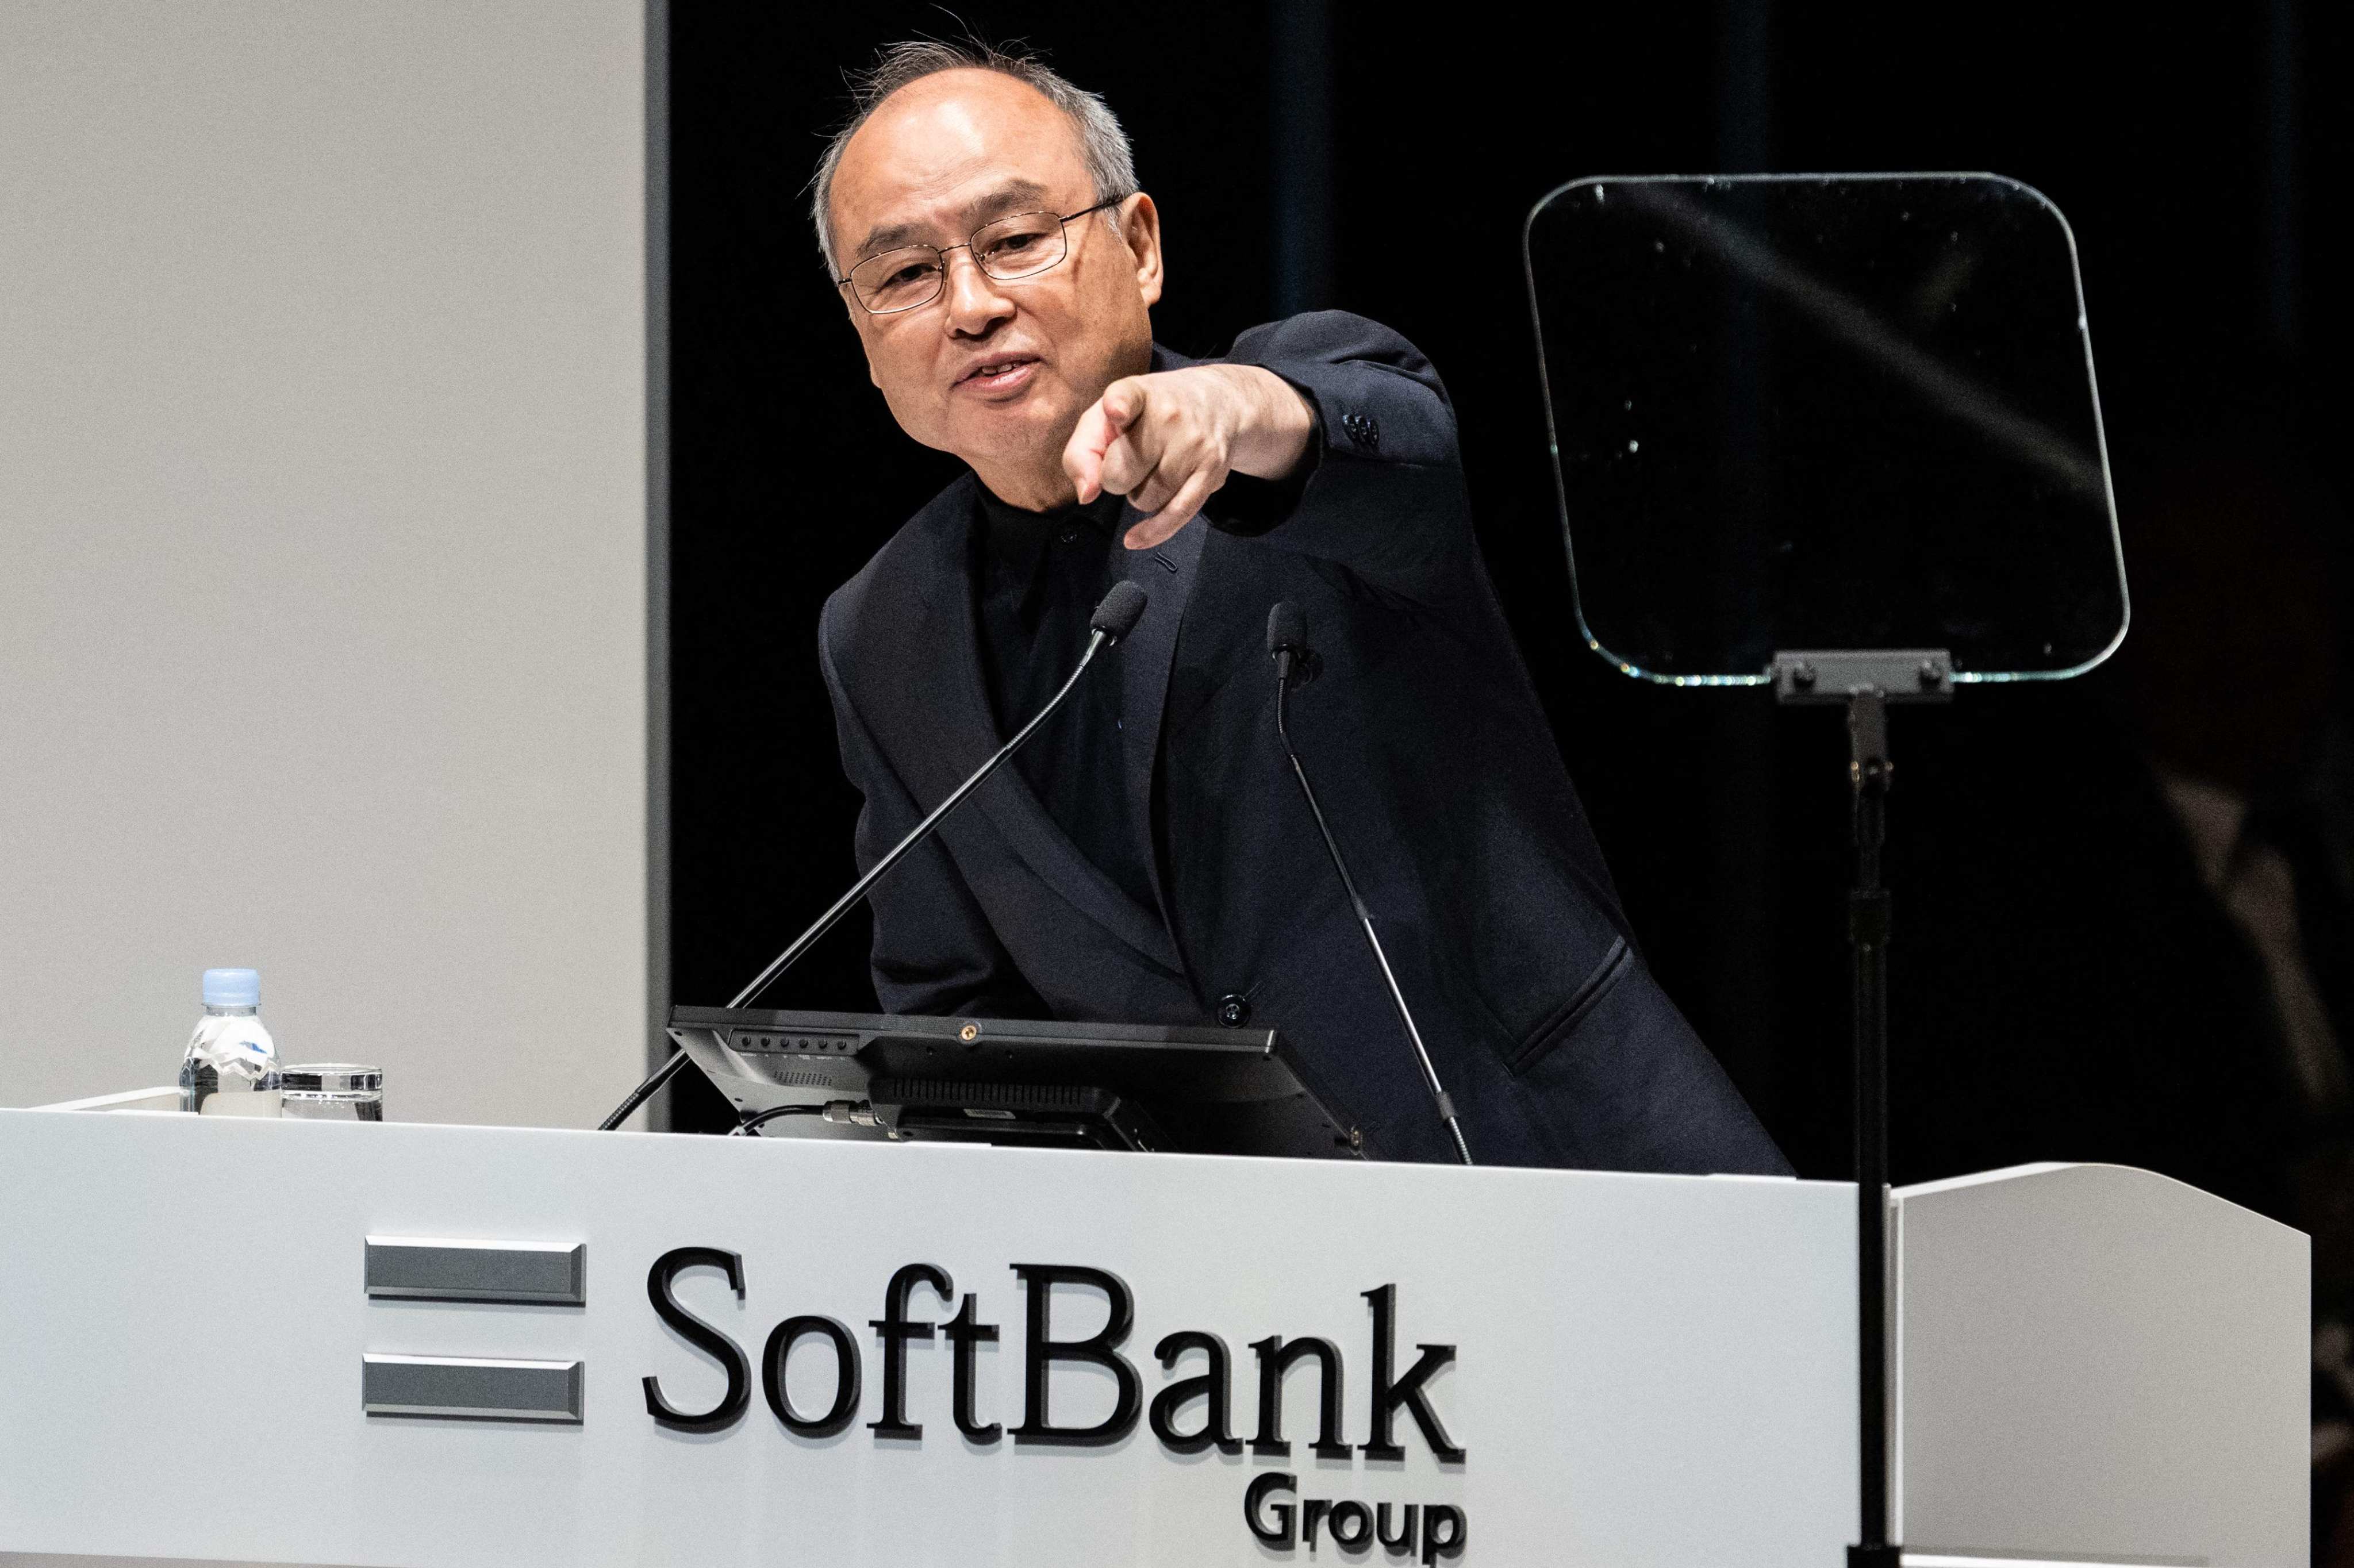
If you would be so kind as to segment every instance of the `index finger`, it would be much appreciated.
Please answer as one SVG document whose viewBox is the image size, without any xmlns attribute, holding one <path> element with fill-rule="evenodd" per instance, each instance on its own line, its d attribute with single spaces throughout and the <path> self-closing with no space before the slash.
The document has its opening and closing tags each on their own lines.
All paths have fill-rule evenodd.
<svg viewBox="0 0 2354 1568">
<path fill-rule="evenodd" d="M 1100 493 L 1104 455 L 1113 442 L 1142 412 L 1148 397 L 1140 377 L 1128 377 L 1113 382 L 1097 400 L 1082 414 L 1063 454 L 1064 468 L 1075 485 L 1080 504 L 1091 503 Z"/>
<path fill-rule="evenodd" d="M 1106 414 L 1103 402 L 1100 398 L 1082 413 L 1063 453 L 1063 466 L 1076 488 L 1078 502 L 1083 504 L 1093 502 L 1101 492 L 1101 473 L 1105 453 L 1119 433 Z"/>
</svg>

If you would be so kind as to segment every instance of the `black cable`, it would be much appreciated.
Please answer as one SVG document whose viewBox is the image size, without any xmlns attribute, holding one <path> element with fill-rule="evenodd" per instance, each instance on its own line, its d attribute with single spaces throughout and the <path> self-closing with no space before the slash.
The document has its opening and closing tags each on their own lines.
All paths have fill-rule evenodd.
<svg viewBox="0 0 2354 1568">
<path fill-rule="evenodd" d="M 684 1050 L 679 1050 L 643 1081 L 599 1125 L 599 1130 L 617 1129 L 634 1111 L 674 1076 L 688 1059 Z"/>
<path fill-rule="evenodd" d="M 741 1121 L 728 1136 L 750 1136 L 760 1127 L 770 1121 L 786 1116 L 799 1114 L 822 1114 L 825 1107 L 822 1105 L 811 1104 L 789 1104 L 775 1107 L 753 1115 Z"/>
</svg>

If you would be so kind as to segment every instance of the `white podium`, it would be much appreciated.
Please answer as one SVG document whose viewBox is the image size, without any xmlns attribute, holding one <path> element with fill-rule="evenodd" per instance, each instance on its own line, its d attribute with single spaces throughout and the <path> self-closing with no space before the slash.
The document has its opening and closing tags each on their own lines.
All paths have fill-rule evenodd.
<svg viewBox="0 0 2354 1568">
<path fill-rule="evenodd" d="M 1856 1525 L 1852 1191 L 1842 1184 L 508 1129 L 0 1110 L 0 1563 L 28 1554 L 455 1568 L 596 1564 L 1129 1565 L 1450 1563 L 1594 1568 L 1839 1568 Z M 2305 1236 L 2165 1179 L 2126 1169 L 2044 1165 L 1903 1192 L 1893 1242 L 1898 1526 L 1921 1568 L 2042 1561 L 2178 1568 L 2287 1568 L 2306 1561 L 2308 1261 Z"/>
</svg>

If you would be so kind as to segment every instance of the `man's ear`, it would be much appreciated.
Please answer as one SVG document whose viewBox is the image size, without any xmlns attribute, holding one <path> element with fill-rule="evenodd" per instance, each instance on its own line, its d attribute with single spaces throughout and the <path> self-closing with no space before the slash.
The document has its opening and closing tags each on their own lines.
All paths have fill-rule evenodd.
<svg viewBox="0 0 2354 1568">
<path fill-rule="evenodd" d="M 868 339 L 868 322 L 872 319 L 849 295 L 847 291 L 838 289 L 849 324 L 858 340 L 868 367 L 870 383 L 879 389 L 881 385 Z"/>
<path fill-rule="evenodd" d="M 1150 196 L 1140 192 L 1130 197 L 1121 221 L 1121 235 L 1135 260 L 1140 294 L 1148 309 L 1158 302 L 1163 287 L 1163 265 L 1158 210 Z"/>
</svg>

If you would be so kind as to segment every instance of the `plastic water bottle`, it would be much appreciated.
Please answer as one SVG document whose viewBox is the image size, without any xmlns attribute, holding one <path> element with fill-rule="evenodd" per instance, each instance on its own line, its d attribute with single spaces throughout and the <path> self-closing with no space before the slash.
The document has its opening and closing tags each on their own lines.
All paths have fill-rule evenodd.
<svg viewBox="0 0 2354 1568">
<path fill-rule="evenodd" d="M 185 1054 L 179 1082 L 182 1110 L 207 1115 L 279 1116 L 281 1108 L 281 1065 L 274 1042 L 259 1016 L 259 973 L 249 969 L 206 969 L 203 978 L 204 1011 Z"/>
</svg>

